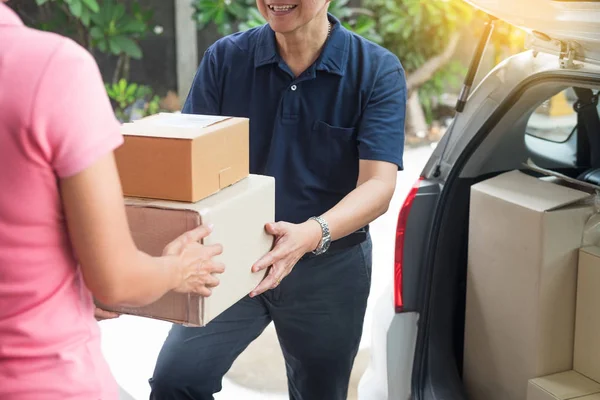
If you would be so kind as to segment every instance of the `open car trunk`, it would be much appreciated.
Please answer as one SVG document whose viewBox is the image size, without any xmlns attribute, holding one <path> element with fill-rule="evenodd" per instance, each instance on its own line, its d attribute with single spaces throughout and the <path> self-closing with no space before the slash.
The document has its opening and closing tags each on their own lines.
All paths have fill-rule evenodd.
<svg viewBox="0 0 600 400">
<path fill-rule="evenodd" d="M 447 177 L 439 182 L 444 185 L 433 221 L 429 245 L 423 267 L 430 278 L 428 282 L 422 282 L 423 301 L 412 382 L 413 399 L 450 400 L 467 399 L 463 381 L 464 328 L 468 248 L 470 192 L 472 186 L 503 172 L 483 174 L 474 178 L 461 177 L 462 170 L 506 110 L 498 109 L 479 131 L 476 137 L 466 146 Z M 600 64 L 600 1 L 510 0 L 466 0 L 491 15 L 531 32 L 530 48 L 559 56 L 563 68 L 577 69 L 576 61 Z M 457 105 L 457 112 L 462 112 L 475 74 L 492 29 L 485 32 L 480 45 L 476 52 Z M 561 171 L 576 178 L 585 168 L 574 168 Z M 516 93 L 506 100 L 506 108 L 516 102 L 521 94 Z M 452 131 L 452 126 L 445 136 L 462 133 Z M 440 176 L 439 164 L 432 175 Z"/>
<path fill-rule="evenodd" d="M 572 48 L 574 60 L 600 64 L 600 0 L 465 0 L 469 3 L 490 15 L 514 25 L 534 34 L 530 43 L 530 47 L 539 49 L 557 54 L 564 53 L 567 58 L 567 52 Z"/>
</svg>

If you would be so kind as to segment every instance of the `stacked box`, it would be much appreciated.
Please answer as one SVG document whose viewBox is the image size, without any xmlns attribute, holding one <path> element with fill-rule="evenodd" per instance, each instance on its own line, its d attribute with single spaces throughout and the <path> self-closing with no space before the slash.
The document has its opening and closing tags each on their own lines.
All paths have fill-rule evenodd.
<svg viewBox="0 0 600 400">
<path fill-rule="evenodd" d="M 127 216 L 133 238 L 139 249 L 153 256 L 160 256 L 165 246 L 180 235 L 202 224 L 214 224 L 214 230 L 202 243 L 207 244 L 218 243 L 223 246 L 223 253 L 213 259 L 225 263 L 226 271 L 218 276 L 220 284 L 207 299 L 196 295 L 170 292 L 154 303 L 143 307 L 113 307 L 96 302 L 99 307 L 115 312 L 174 322 L 190 326 L 203 326 L 249 293 L 264 277 L 265 272 L 251 273 L 251 266 L 272 248 L 273 238 L 266 233 L 264 225 L 275 220 L 275 180 L 271 177 L 249 174 L 248 120 L 243 118 L 177 114 L 158 114 L 123 126 L 125 144 L 116 151 L 116 160 L 124 192 Z"/>
</svg>

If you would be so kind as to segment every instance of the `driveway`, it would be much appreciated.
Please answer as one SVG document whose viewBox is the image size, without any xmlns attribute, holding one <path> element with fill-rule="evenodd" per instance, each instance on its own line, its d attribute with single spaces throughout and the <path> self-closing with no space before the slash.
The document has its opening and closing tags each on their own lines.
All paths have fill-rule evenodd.
<svg viewBox="0 0 600 400">
<path fill-rule="evenodd" d="M 103 352 L 120 386 L 136 400 L 148 399 L 149 395 L 148 379 L 152 373 L 157 355 L 171 324 L 143 318 L 123 316 L 115 320 L 101 322 Z M 364 331 L 359 353 L 356 360 L 348 399 L 356 399 L 356 386 L 369 361 L 373 307 L 392 277 L 395 230 L 398 211 L 407 193 L 415 181 L 431 153 L 431 148 L 425 147 L 405 150 L 405 171 L 398 173 L 397 189 L 388 212 L 371 225 L 371 232 L 373 240 L 373 266 L 371 294 L 366 314 Z M 215 396 L 215 400 L 288 400 L 284 364 L 272 323 L 259 338 L 240 356 L 224 379 L 222 391 Z"/>
</svg>

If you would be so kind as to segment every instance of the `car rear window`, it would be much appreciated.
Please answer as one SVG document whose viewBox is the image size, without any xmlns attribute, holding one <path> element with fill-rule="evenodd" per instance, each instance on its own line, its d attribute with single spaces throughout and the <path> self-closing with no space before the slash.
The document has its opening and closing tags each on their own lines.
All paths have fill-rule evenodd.
<svg viewBox="0 0 600 400">
<path fill-rule="evenodd" d="M 526 132 L 532 136 L 558 143 L 565 142 L 575 132 L 577 125 L 577 113 L 573 110 L 573 105 L 577 99 L 576 95 L 572 89 L 568 89 L 561 92 L 547 100 L 538 107 L 531 116 L 528 122 Z"/>
</svg>

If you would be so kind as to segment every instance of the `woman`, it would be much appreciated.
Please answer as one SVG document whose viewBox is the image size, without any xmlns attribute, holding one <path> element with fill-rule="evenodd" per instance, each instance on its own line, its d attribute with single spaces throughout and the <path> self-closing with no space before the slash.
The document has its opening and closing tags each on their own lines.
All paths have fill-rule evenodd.
<svg viewBox="0 0 600 400">
<path fill-rule="evenodd" d="M 218 279 L 211 274 L 223 273 L 223 266 L 210 259 L 221 252 L 220 246 L 203 246 L 198 242 L 211 231 L 203 226 L 190 232 L 168 245 L 162 257 L 152 257 L 137 250 L 129 233 L 119 179 L 112 152 L 123 140 L 105 92 L 99 72 L 93 58 L 73 41 L 56 35 L 27 28 L 10 8 L 0 1 L 0 399 L 5 400 L 97 400 L 117 399 L 117 387 L 101 354 L 99 329 L 94 318 L 93 296 L 106 304 L 143 305 L 153 302 L 170 290 L 210 295 L 210 289 L 218 284 Z"/>
</svg>

